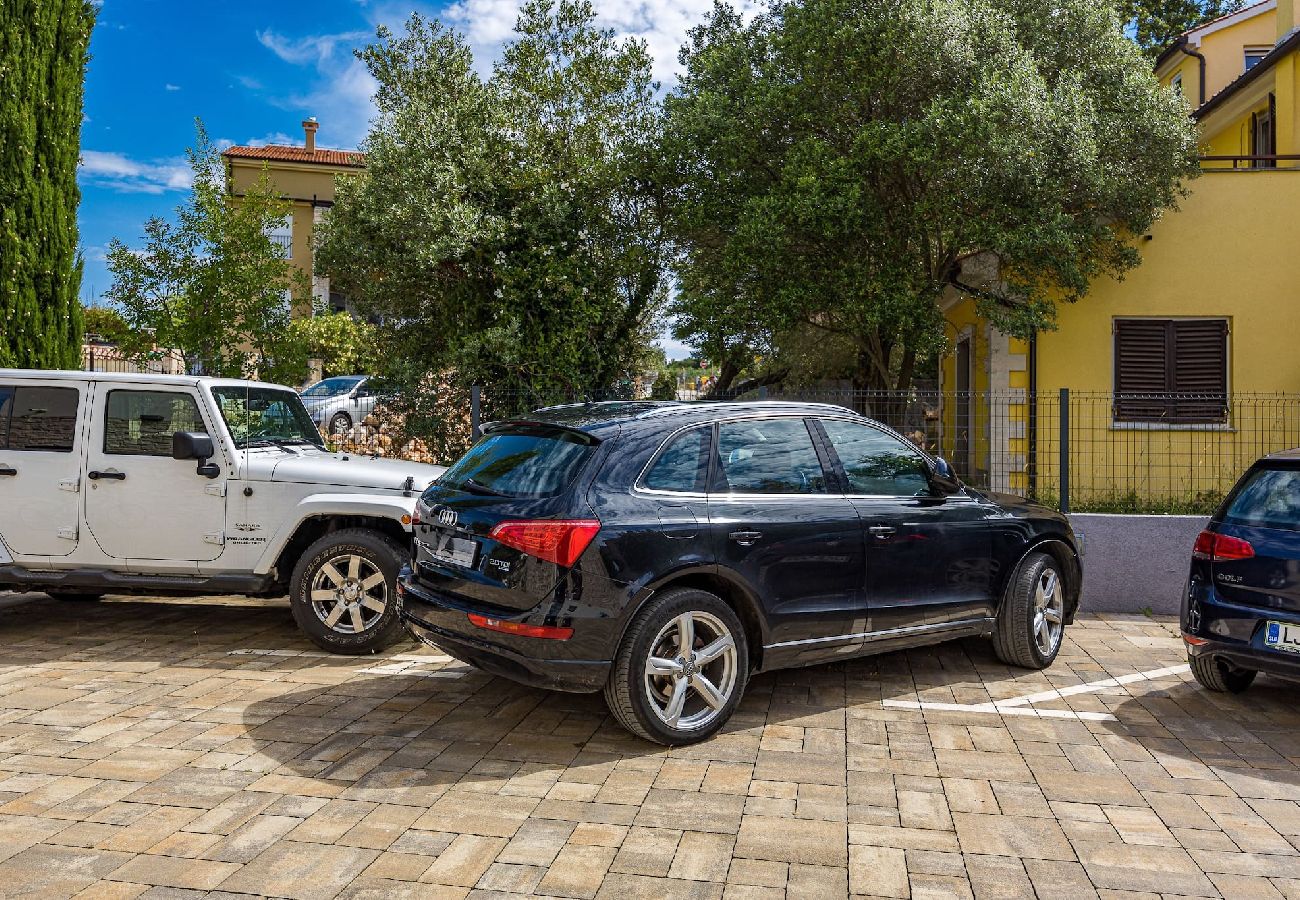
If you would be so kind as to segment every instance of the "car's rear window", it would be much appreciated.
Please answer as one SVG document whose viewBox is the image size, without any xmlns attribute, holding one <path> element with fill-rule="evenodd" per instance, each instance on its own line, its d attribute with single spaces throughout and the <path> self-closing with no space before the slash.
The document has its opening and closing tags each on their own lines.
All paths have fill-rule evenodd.
<svg viewBox="0 0 1300 900">
<path fill-rule="evenodd" d="M 1252 472 L 1235 494 L 1223 517 L 1224 522 L 1238 525 L 1284 529 L 1300 531 L 1300 468 L 1259 468 Z"/>
<path fill-rule="evenodd" d="M 596 442 L 584 434 L 557 428 L 526 426 L 513 426 L 487 434 L 438 479 L 437 485 L 477 494 L 524 498 L 552 496 L 565 490 L 574 480 L 591 453 Z"/>
</svg>

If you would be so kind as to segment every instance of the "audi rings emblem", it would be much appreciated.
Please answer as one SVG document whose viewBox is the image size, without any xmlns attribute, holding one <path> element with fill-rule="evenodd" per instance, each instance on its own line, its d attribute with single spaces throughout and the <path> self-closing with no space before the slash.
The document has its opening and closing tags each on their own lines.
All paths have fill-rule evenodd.
<svg viewBox="0 0 1300 900">
<path fill-rule="evenodd" d="M 439 524 L 446 527 L 453 527 L 457 524 L 458 518 L 458 514 L 454 509 L 446 508 L 442 508 L 437 513 L 436 519 Z"/>
</svg>

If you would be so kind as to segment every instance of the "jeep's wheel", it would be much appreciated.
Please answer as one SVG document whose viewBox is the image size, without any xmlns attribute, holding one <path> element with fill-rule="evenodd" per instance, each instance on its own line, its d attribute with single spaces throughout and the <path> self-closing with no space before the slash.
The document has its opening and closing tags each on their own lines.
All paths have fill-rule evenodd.
<svg viewBox="0 0 1300 900">
<path fill-rule="evenodd" d="M 56 590 L 49 590 L 45 592 L 54 599 L 72 602 L 91 602 L 100 600 L 104 596 L 104 592 L 90 591 Z"/>
<path fill-rule="evenodd" d="M 1040 670 L 1052 664 L 1058 653 L 1063 639 L 1065 614 L 1065 587 L 1057 562 L 1049 554 L 1032 552 L 1022 560 L 1006 590 L 997 616 L 993 639 L 995 653 L 1003 663 Z"/>
<path fill-rule="evenodd" d="M 343 435 L 351 429 L 352 425 L 352 420 L 348 414 L 341 412 L 336 414 L 330 419 L 329 426 L 329 433 L 333 435 Z"/>
<path fill-rule="evenodd" d="M 677 589 L 653 600 L 632 620 L 604 692 L 609 709 L 624 727 L 647 740 L 669 745 L 691 744 L 711 736 L 727 722 L 742 697 L 748 672 L 747 648 L 744 630 L 735 612 L 715 595 L 696 589 Z"/>
<path fill-rule="evenodd" d="M 291 585 L 291 605 L 296 622 L 312 641 L 325 650 L 345 654 L 375 653 L 385 648 L 400 634 L 395 587 L 396 577 L 406 554 L 399 544 L 387 536 L 372 530 L 357 528 L 335 531 L 320 538 L 305 551 L 294 570 Z"/>
</svg>

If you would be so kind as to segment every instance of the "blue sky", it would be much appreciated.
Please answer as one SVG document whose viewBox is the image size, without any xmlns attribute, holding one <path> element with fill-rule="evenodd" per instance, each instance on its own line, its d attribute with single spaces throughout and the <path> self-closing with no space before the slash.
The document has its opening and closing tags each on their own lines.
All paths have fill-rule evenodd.
<svg viewBox="0 0 1300 900">
<path fill-rule="evenodd" d="M 186 3 L 169 0 L 104 0 L 92 39 L 86 87 L 82 143 L 80 230 L 86 265 L 81 296 L 88 305 L 111 284 L 103 253 L 111 237 L 137 244 L 149 216 L 169 216 L 189 186 L 185 151 L 193 142 L 195 116 L 202 118 L 212 140 L 227 143 L 302 143 L 301 121 L 312 114 L 319 119 L 318 146 L 354 148 L 365 138 L 373 83 L 351 51 L 371 40 L 378 24 L 399 28 L 413 10 L 444 19 L 467 36 L 485 70 L 509 34 L 518 9 L 517 0 L 458 0 L 449 4 L 352 0 Z M 600 24 L 644 39 L 656 61 L 656 75 L 666 84 L 673 83 L 677 52 L 688 28 L 699 22 L 712 0 L 596 0 Z M 670 356 L 684 355 L 680 346 L 668 341 Z"/>
</svg>

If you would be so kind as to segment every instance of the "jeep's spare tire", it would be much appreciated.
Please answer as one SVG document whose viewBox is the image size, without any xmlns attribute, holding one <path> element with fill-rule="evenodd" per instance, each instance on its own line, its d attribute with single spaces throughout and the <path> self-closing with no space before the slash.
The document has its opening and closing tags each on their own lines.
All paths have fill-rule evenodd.
<svg viewBox="0 0 1300 900">
<path fill-rule="evenodd" d="M 344 654 L 376 653 L 388 646 L 402 632 L 397 610 L 396 578 L 406 555 L 404 549 L 386 534 L 363 528 L 350 528 L 328 533 L 310 545 L 299 560 L 292 575 L 290 597 L 293 614 L 298 625 L 316 645 L 328 651 Z"/>
</svg>

